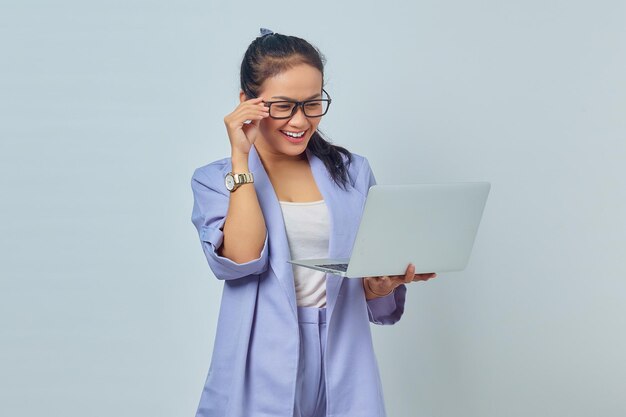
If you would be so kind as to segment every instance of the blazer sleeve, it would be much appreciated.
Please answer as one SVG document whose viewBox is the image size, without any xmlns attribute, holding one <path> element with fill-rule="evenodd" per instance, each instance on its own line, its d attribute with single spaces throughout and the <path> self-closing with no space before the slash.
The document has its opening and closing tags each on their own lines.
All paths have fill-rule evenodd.
<svg viewBox="0 0 626 417">
<path fill-rule="evenodd" d="M 405 284 L 401 284 L 389 295 L 372 299 L 366 301 L 368 309 L 369 322 L 380 325 L 392 325 L 399 321 L 403 314 L 407 289 Z M 363 157 L 362 163 L 355 181 L 355 188 L 367 196 L 370 187 L 376 184 L 376 180 L 367 158 Z"/>
<path fill-rule="evenodd" d="M 224 225 L 230 198 L 224 186 L 220 168 L 210 166 L 196 169 L 191 180 L 191 184 L 194 200 L 191 219 L 198 232 L 201 245 L 209 265 L 216 278 L 223 280 L 230 280 L 263 273 L 268 269 L 268 233 L 266 235 L 262 250 L 259 258 L 240 264 L 218 254 L 218 250 L 222 244 L 224 235 L 222 230 Z"/>
</svg>

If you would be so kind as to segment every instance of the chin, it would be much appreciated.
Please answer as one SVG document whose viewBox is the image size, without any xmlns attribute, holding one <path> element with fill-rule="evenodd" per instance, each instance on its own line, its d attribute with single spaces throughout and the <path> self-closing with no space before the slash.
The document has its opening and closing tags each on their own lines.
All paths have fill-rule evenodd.
<svg viewBox="0 0 626 417">
<path fill-rule="evenodd" d="M 305 141 L 300 144 L 295 145 L 293 144 L 285 147 L 285 146 L 281 147 L 282 154 L 283 153 L 287 155 L 294 156 L 302 155 L 305 151 L 307 147 L 308 141 Z"/>
</svg>

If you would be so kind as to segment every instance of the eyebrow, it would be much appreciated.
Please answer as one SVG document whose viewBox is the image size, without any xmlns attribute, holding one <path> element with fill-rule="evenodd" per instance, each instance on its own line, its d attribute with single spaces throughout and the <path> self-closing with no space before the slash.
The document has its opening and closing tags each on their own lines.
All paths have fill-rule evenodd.
<svg viewBox="0 0 626 417">
<path fill-rule="evenodd" d="M 298 101 L 298 100 L 291 98 L 283 96 L 274 96 L 270 98 L 277 98 L 292 101 Z M 317 97 L 323 95 L 320 93 L 318 93 L 314 95 L 304 100 L 309 100 Z"/>
</svg>

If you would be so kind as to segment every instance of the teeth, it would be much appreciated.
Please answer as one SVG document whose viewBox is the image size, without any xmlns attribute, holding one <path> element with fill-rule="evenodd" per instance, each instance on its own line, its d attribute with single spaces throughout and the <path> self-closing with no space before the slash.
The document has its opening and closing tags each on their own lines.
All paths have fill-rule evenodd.
<svg viewBox="0 0 626 417">
<path fill-rule="evenodd" d="M 302 137 L 304 133 L 304 131 L 296 134 L 291 132 L 283 131 L 286 135 L 297 138 Z"/>
</svg>

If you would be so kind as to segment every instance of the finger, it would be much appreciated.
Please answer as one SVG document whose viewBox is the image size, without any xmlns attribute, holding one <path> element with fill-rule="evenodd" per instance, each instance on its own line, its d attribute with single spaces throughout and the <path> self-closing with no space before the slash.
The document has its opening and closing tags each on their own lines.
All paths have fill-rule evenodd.
<svg viewBox="0 0 626 417">
<path fill-rule="evenodd" d="M 239 114 L 246 113 L 252 111 L 263 111 L 267 112 L 269 110 L 267 105 L 264 103 L 259 101 L 261 98 L 251 99 L 251 100 L 240 103 L 234 111 L 233 114 Z"/>
<path fill-rule="evenodd" d="M 438 274 L 434 273 L 429 273 L 425 274 L 416 274 L 414 279 L 412 280 L 415 281 L 426 281 L 429 279 L 433 278 Z"/>
<path fill-rule="evenodd" d="M 263 116 L 253 116 L 250 123 L 248 124 L 243 124 L 242 127 L 244 129 L 252 127 L 250 126 L 259 127 L 261 119 L 263 119 Z"/>
<path fill-rule="evenodd" d="M 256 114 L 265 113 L 269 114 L 269 109 L 261 104 L 255 104 L 257 105 L 249 106 L 245 106 L 243 105 L 238 108 L 235 112 L 232 113 L 236 115 L 236 117 L 240 117 L 245 116 L 251 114 Z"/>
<path fill-rule="evenodd" d="M 270 106 L 259 98 L 255 99 L 241 103 L 240 102 L 240 107 L 245 108 L 252 108 L 259 109 L 263 110 L 263 109 L 267 110 Z"/>
<path fill-rule="evenodd" d="M 411 282 L 413 280 L 415 273 L 414 275 L 415 269 L 415 265 L 411 263 L 410 263 L 407 268 L 404 279 L 404 282 L 407 283 Z"/>
<path fill-rule="evenodd" d="M 265 112 L 256 112 L 251 115 L 250 114 L 246 115 L 247 119 L 243 121 L 243 124 L 250 124 L 254 121 L 258 121 L 269 116 L 269 113 Z"/>
<path fill-rule="evenodd" d="M 243 103 L 241 104 L 241 108 L 245 110 L 252 109 L 252 110 L 267 111 L 269 110 L 269 106 L 262 102 L 258 103 Z"/>
<path fill-rule="evenodd" d="M 244 131 L 247 129 L 254 127 L 258 127 L 262 118 L 264 118 L 262 116 L 258 116 L 254 115 L 256 116 L 249 116 L 247 120 L 250 120 L 249 124 L 244 121 L 241 125 L 241 126 Z"/>
<path fill-rule="evenodd" d="M 260 111 L 256 110 L 258 111 L 253 111 L 247 112 L 245 117 L 248 119 L 252 118 L 251 117 L 251 116 L 257 119 L 261 119 L 269 116 L 269 112 L 265 111 Z"/>
<path fill-rule="evenodd" d="M 227 124 L 233 124 L 236 126 L 242 124 L 250 124 L 252 120 L 257 119 L 257 120 L 269 116 L 269 112 L 267 110 L 246 108 L 239 108 L 224 119 Z"/>
</svg>

